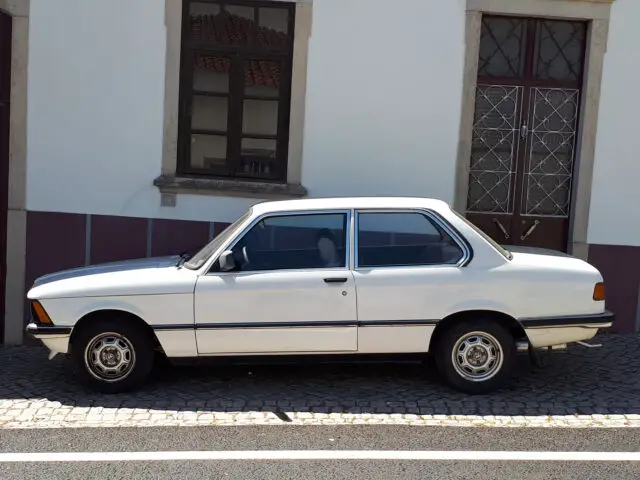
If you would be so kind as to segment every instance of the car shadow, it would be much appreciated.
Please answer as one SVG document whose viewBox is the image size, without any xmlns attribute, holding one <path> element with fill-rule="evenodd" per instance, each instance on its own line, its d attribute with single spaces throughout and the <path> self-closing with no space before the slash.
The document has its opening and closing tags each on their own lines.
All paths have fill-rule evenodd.
<svg viewBox="0 0 640 480">
<path fill-rule="evenodd" d="M 486 395 L 469 395 L 455 391 L 442 384 L 430 363 L 379 363 L 264 365 L 210 365 L 187 367 L 161 365 L 156 370 L 151 381 L 136 391 L 124 394 L 105 395 L 85 390 L 77 384 L 65 359 L 60 357 L 47 362 L 45 349 L 38 347 L 0 348 L 0 400 L 22 399 L 36 401 L 59 402 L 62 406 L 117 408 L 187 412 L 272 412 L 284 422 L 291 421 L 287 412 L 377 414 L 532 416 L 548 415 L 640 414 L 640 356 L 636 355 L 640 345 L 640 336 L 609 335 L 597 340 L 605 344 L 599 349 L 589 349 L 579 346 L 571 346 L 567 353 L 544 354 L 544 366 L 532 367 L 526 355 L 519 357 L 515 379 L 506 387 Z"/>
</svg>

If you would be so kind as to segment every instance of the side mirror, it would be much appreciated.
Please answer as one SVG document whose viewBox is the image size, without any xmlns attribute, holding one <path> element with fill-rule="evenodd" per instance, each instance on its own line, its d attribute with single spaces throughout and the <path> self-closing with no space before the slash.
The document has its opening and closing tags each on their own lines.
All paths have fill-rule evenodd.
<svg viewBox="0 0 640 480">
<path fill-rule="evenodd" d="M 226 250 L 221 254 L 219 259 L 220 269 L 223 272 L 233 271 L 236 267 L 236 262 L 234 258 L 232 250 Z"/>
</svg>

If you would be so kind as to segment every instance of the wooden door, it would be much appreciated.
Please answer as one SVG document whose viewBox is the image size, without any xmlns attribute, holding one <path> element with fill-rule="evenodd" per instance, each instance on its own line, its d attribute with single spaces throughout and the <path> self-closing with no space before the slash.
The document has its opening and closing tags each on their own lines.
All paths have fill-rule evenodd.
<svg viewBox="0 0 640 480">
<path fill-rule="evenodd" d="M 6 262 L 7 224 L 8 196 L 9 147 L 10 92 L 11 70 L 12 17 L 0 12 L 0 345 L 4 340 L 5 287 L 7 273 Z"/>
<path fill-rule="evenodd" d="M 585 22 L 514 17 L 483 16 L 467 205 L 467 217 L 501 244 L 536 246 L 566 251 L 571 210 L 571 189 L 574 167 L 587 27 Z"/>
</svg>

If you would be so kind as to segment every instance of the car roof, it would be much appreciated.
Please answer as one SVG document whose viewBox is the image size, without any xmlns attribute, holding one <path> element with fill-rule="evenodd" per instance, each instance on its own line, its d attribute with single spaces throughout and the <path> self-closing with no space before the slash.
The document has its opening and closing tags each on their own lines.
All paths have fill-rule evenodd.
<svg viewBox="0 0 640 480">
<path fill-rule="evenodd" d="M 340 209 L 361 209 L 365 208 L 382 209 L 394 209 L 425 208 L 440 211 L 449 210 L 449 205 L 445 202 L 441 200 L 431 198 L 415 197 L 381 197 L 344 197 L 316 198 L 289 200 L 269 201 L 259 203 L 253 206 L 254 213 L 260 215 L 273 212 L 313 210 Z"/>
</svg>

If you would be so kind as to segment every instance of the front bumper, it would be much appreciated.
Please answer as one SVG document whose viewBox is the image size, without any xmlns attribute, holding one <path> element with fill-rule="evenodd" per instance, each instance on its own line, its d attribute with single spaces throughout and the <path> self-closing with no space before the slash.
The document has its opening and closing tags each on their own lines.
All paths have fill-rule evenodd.
<svg viewBox="0 0 640 480">
<path fill-rule="evenodd" d="M 26 329 L 26 333 L 34 338 L 41 340 L 46 347 L 50 350 L 51 354 L 50 358 L 59 353 L 64 354 L 68 353 L 69 347 L 69 341 L 72 329 L 71 327 L 61 326 L 45 325 L 32 322 L 27 325 Z"/>
</svg>

